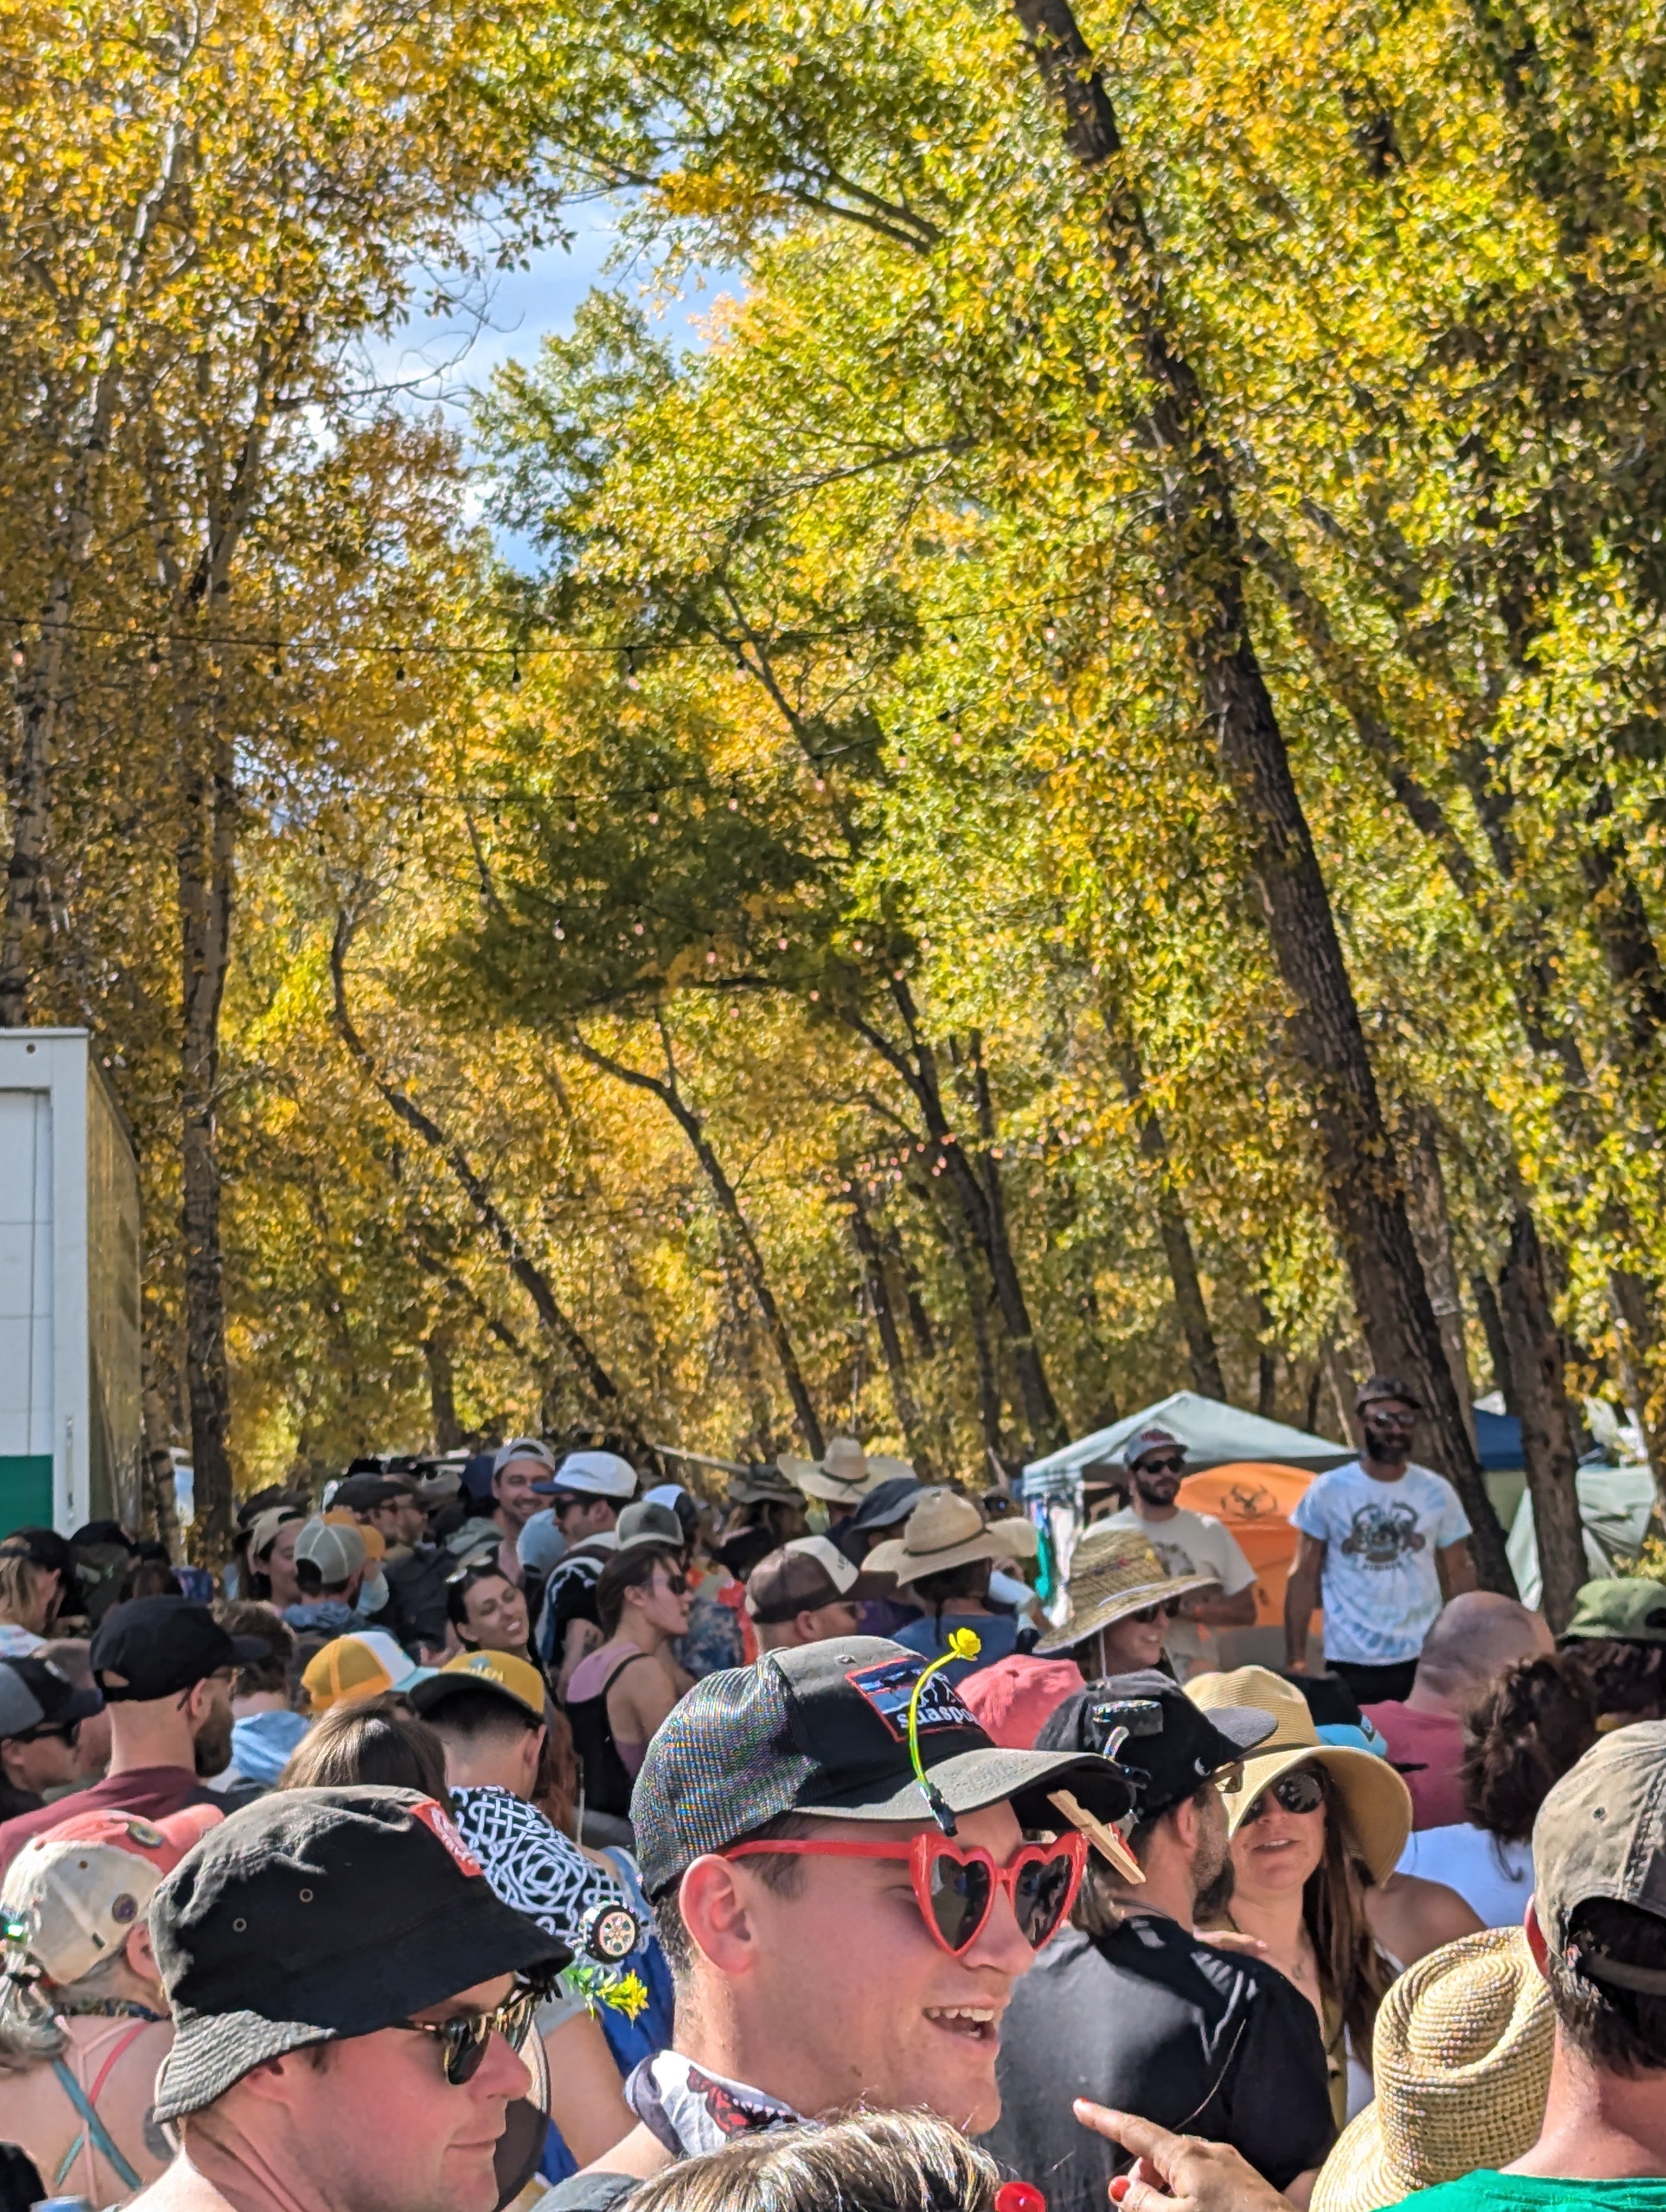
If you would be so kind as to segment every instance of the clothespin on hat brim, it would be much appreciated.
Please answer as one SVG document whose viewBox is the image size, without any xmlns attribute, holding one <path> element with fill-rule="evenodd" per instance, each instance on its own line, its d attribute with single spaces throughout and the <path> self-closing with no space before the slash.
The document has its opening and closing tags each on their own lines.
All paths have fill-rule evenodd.
<svg viewBox="0 0 1666 2212">
<path fill-rule="evenodd" d="M 1117 1829 L 1090 1814 L 1070 1791 L 1060 1790 L 1049 1792 L 1049 1802 L 1072 1826 L 1086 1835 L 1105 1860 L 1124 1881 L 1141 1885 L 1146 1877 Z"/>
</svg>

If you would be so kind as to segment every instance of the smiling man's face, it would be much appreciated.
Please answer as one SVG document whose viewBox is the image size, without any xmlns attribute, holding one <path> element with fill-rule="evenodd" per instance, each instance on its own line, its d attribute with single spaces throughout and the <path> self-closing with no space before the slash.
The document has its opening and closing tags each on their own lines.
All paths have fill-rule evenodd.
<svg viewBox="0 0 1666 2212">
<path fill-rule="evenodd" d="M 759 1946 L 757 2001 L 761 2013 L 781 2023 L 781 2041 L 798 2108 L 811 2115 L 862 2100 L 885 2109 L 924 2108 L 970 2133 L 984 2130 L 1000 2116 L 995 2071 L 1000 2023 L 1013 1984 L 1034 1958 L 1003 1890 L 984 1931 L 961 1957 L 950 1956 L 928 1932 L 915 1896 L 907 1862 L 803 1857 L 795 1895 L 772 1892 L 756 1881 L 748 1886 L 751 1908 L 757 1916 Z M 957 1843 L 983 1845 L 1003 1864 L 1024 1839 L 1011 1807 L 1002 1804 L 960 1818 Z M 815 1823 L 818 1837 L 912 1841 L 917 1826 L 830 1820 Z"/>
</svg>

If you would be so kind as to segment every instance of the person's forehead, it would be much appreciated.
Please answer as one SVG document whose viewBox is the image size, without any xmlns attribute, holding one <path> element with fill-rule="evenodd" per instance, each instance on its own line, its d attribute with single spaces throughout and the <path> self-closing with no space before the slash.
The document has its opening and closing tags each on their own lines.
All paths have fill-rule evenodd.
<svg viewBox="0 0 1666 2212">
<path fill-rule="evenodd" d="M 530 1479 L 546 1474 L 548 1471 L 542 1461 L 530 1455 L 513 1458 L 497 1471 L 497 1478 L 501 1479 L 513 1474 Z"/>
</svg>

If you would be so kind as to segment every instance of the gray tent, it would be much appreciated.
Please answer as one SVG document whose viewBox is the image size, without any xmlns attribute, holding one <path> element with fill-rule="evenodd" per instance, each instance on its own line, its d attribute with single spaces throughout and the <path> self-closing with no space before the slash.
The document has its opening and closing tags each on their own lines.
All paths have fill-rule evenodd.
<svg viewBox="0 0 1666 2212">
<path fill-rule="evenodd" d="M 1266 1462 L 1302 1468 L 1316 1474 L 1356 1457 L 1355 1449 L 1190 1391 L 1180 1391 L 1024 1468 L 1023 1492 L 1028 1498 L 1055 1497 L 1075 1492 L 1085 1469 L 1116 1462 L 1123 1441 L 1139 1429 L 1151 1425 L 1170 1430 L 1185 1446 L 1193 1472 L 1240 1462 Z"/>
</svg>

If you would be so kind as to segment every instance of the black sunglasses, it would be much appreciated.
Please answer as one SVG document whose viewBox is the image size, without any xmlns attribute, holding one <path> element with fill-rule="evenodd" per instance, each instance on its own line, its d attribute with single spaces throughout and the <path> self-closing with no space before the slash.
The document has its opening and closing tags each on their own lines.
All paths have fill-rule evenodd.
<svg viewBox="0 0 1666 2212">
<path fill-rule="evenodd" d="M 77 1720 L 72 1723 L 58 1724 L 44 1724 L 27 1732 L 21 1740 L 33 1741 L 59 1740 L 72 1748 L 76 1747 L 81 1723 Z"/>
<path fill-rule="evenodd" d="M 512 2048 L 518 2051 L 525 2040 L 545 1991 L 536 1984 L 520 1987 L 491 2013 L 470 2014 L 438 2023 L 404 2021 L 390 2024 L 402 2030 L 423 2033 L 436 2039 L 442 2048 L 444 2077 L 452 2086 L 463 2086 L 472 2079 L 483 2062 L 493 2032 L 502 2034 Z"/>
<path fill-rule="evenodd" d="M 1316 1811 L 1327 1802 L 1323 1777 L 1312 1767 L 1298 1767 L 1276 1778 L 1245 1812 L 1239 1824 L 1240 1828 L 1255 1823 L 1266 1809 L 1269 1800 L 1290 1814 L 1310 1814 Z"/>
<path fill-rule="evenodd" d="M 1159 1620 L 1171 1620 L 1177 1613 L 1177 1607 L 1169 1603 L 1161 1602 L 1140 1609 L 1127 1617 L 1134 1622 L 1143 1625 L 1151 1625 Z"/>
<path fill-rule="evenodd" d="M 1136 1463 L 1134 1472 L 1142 1474 L 1181 1473 L 1186 1465 L 1183 1455 L 1173 1455 L 1160 1458 L 1145 1458 Z"/>
</svg>

